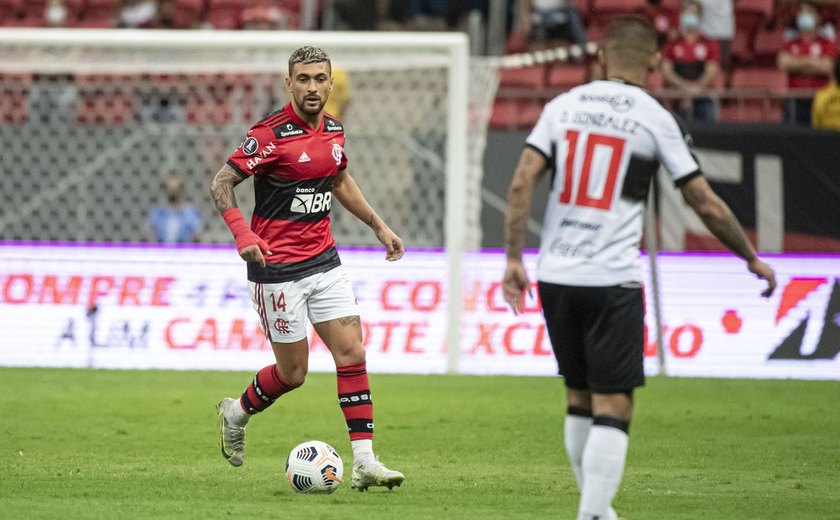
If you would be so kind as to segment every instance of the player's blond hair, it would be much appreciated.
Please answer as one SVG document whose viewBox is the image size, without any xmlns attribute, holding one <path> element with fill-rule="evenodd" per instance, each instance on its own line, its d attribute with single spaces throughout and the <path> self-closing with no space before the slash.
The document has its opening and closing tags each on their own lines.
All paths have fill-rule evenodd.
<svg viewBox="0 0 840 520">
<path fill-rule="evenodd" d="M 605 38 L 605 52 L 609 62 L 619 64 L 623 67 L 647 67 L 652 56 L 658 51 L 656 31 L 651 22 L 638 16 L 622 15 L 613 20 L 608 29 Z"/>
<path fill-rule="evenodd" d="M 302 46 L 297 49 L 290 55 L 288 65 L 290 77 L 291 75 L 295 64 L 305 64 L 326 62 L 331 67 L 330 57 L 325 51 L 318 47 L 314 46 Z"/>
</svg>

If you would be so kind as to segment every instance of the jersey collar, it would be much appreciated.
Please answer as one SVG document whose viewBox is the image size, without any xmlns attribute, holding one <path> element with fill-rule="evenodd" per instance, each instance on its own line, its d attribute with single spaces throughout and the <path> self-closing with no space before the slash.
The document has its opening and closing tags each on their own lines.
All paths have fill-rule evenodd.
<svg viewBox="0 0 840 520">
<path fill-rule="evenodd" d="M 321 122 L 318 128 L 313 128 L 299 116 L 292 106 L 292 102 L 290 100 L 284 108 L 290 119 L 294 122 L 301 128 L 305 131 L 311 133 L 319 132 L 323 129 L 324 125 L 324 121 L 323 112 L 322 115 Z"/>
<path fill-rule="evenodd" d="M 608 81 L 633 86 L 640 88 L 645 88 L 640 85 L 625 80 L 621 78 L 615 77 L 610 77 L 606 79 Z"/>
</svg>

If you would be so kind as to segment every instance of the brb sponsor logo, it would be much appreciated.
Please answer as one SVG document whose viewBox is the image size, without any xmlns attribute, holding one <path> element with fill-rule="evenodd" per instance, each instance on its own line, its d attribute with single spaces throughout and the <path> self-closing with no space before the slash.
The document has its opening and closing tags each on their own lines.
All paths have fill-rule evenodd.
<svg viewBox="0 0 840 520">
<path fill-rule="evenodd" d="M 290 206 L 290 211 L 294 213 L 309 214 L 321 212 L 328 212 L 331 208 L 331 192 L 315 192 L 315 188 L 297 188 L 297 192 Z"/>
</svg>

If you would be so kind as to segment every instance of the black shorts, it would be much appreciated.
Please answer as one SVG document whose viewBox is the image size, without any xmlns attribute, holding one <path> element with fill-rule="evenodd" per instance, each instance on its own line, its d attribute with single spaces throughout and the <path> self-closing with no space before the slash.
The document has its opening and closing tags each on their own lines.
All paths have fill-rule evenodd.
<svg viewBox="0 0 840 520">
<path fill-rule="evenodd" d="M 561 374 L 569 388 L 606 394 L 630 392 L 635 388 L 644 385 L 645 380 L 643 363 L 644 351 L 644 310 L 642 288 L 617 286 L 603 287 L 590 287 L 568 286 L 539 282 L 539 292 L 549 335 Z"/>
</svg>

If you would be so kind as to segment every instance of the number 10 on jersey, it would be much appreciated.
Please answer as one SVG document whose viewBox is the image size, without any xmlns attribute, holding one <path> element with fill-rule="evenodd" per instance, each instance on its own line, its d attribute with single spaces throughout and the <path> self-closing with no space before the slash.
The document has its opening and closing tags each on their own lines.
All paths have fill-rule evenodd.
<svg viewBox="0 0 840 520">
<path fill-rule="evenodd" d="M 564 204 L 572 203 L 573 191 L 577 192 L 573 203 L 578 206 L 589 207 L 601 210 L 610 210 L 615 190 L 625 144 L 625 140 L 620 138 L 596 133 L 591 133 L 584 136 L 585 142 L 579 143 L 581 131 L 569 129 L 566 133 L 567 152 L 565 160 L 562 190 L 559 195 L 559 203 Z M 609 162 L 605 170 L 599 169 L 593 173 L 593 160 L 598 147 L 609 153 Z M 605 175 L 603 190 L 600 195 L 590 192 L 591 179 L 599 180 Z M 577 170 L 575 168 L 579 145 L 584 155 Z M 577 179 L 577 189 L 573 190 L 575 179 Z M 601 183 L 596 182 L 596 186 Z"/>
</svg>

